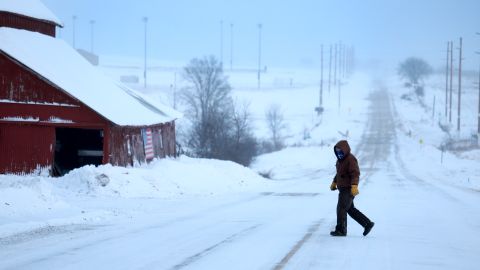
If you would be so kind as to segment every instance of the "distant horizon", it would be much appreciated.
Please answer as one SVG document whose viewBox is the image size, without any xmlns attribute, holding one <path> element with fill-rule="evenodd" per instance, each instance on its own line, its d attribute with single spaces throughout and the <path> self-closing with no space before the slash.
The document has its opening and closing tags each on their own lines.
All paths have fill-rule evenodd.
<svg viewBox="0 0 480 270">
<path fill-rule="evenodd" d="M 57 28 L 59 37 L 73 45 L 73 18 L 75 14 L 75 47 L 90 51 L 92 25 L 94 37 L 93 50 L 96 54 L 138 58 L 144 58 L 144 26 L 143 17 L 148 17 L 147 30 L 147 56 L 149 60 L 158 59 L 169 62 L 186 63 L 192 59 L 212 55 L 223 61 L 225 67 L 230 67 L 232 52 L 233 66 L 258 67 L 259 24 L 262 24 L 261 66 L 316 68 L 320 68 L 320 46 L 324 45 L 324 67 L 328 66 L 330 45 L 341 43 L 354 48 L 357 66 L 364 67 L 395 68 L 403 60 L 409 57 L 418 57 L 424 59 L 437 70 L 445 65 L 445 60 L 447 41 L 453 40 L 457 48 L 459 38 L 463 37 L 463 69 L 478 70 L 480 58 L 475 52 L 480 50 L 480 17 L 480 1 L 464 0 L 457 3 L 447 0 L 423 0 L 410 5 L 401 0 L 383 1 L 370 0 L 359 3 L 352 1 L 343 2 L 306 0 L 277 2 L 273 0 L 251 1 L 230 1 L 210 0 L 200 1 L 182 0 L 171 2 L 150 0 L 139 2 L 105 0 L 100 2 L 91 0 L 77 1 L 41 0 L 64 24 L 64 29 Z M 220 38 L 223 24 L 223 42 Z"/>
</svg>

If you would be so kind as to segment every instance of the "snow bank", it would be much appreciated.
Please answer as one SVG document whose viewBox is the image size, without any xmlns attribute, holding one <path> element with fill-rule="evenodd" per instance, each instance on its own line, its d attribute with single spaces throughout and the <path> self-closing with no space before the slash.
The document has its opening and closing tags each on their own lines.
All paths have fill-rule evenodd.
<svg viewBox="0 0 480 270">
<path fill-rule="evenodd" d="M 24 231 L 63 225 L 81 224 L 87 222 L 103 221 L 117 215 L 122 208 L 133 202 L 128 200 L 136 198 L 157 199 L 170 199 L 207 197 L 246 192 L 257 192 L 268 189 L 273 184 L 246 167 L 227 161 L 203 159 L 194 159 L 183 156 L 177 159 L 161 159 L 140 167 L 131 168 L 117 167 L 109 165 L 97 166 L 86 166 L 72 171 L 63 177 L 55 178 L 40 176 L 28 176 L 0 175 L 0 237 Z"/>
<path fill-rule="evenodd" d="M 247 168 L 232 162 L 226 161 L 203 159 L 195 159 L 183 156 L 177 159 L 160 159 L 142 167 L 134 168 L 115 167 L 110 165 L 105 165 L 97 167 L 87 166 L 72 171 L 60 179 L 57 185 L 67 191 L 80 196 L 86 195 L 91 196 L 110 196 L 128 198 L 150 197 L 161 198 L 171 198 L 184 195 L 205 196 L 252 190 L 266 185 L 265 179 Z"/>
</svg>

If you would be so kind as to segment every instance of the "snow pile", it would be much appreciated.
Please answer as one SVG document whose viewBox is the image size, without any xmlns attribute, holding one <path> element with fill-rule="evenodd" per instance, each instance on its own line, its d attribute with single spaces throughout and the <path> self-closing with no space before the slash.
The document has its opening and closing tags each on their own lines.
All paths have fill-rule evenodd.
<svg viewBox="0 0 480 270">
<path fill-rule="evenodd" d="M 264 178 L 249 169 L 235 163 L 227 161 L 200 159 L 195 159 L 184 156 L 177 159 L 161 159 L 137 168 L 116 167 L 111 165 L 96 166 L 86 166 L 72 171 L 58 180 L 57 186 L 75 194 L 79 196 L 110 196 L 128 198 L 155 197 L 160 198 L 172 198 L 183 195 L 204 196 L 214 195 L 258 189 L 267 184 Z"/>
<path fill-rule="evenodd" d="M 184 156 L 177 159 L 161 159 L 137 168 L 116 167 L 108 164 L 97 167 L 93 166 L 86 166 L 72 171 L 63 177 L 57 178 L 33 176 L 0 175 L 0 194 L 2 210 L 0 215 L 18 213 L 33 213 L 41 209 L 61 208 L 67 206 L 67 201 L 73 197 L 84 197 L 151 198 L 174 198 L 180 196 L 207 196 L 256 190 L 268 187 L 272 184 L 248 168 L 232 162 L 226 161 L 188 158 Z"/>
</svg>

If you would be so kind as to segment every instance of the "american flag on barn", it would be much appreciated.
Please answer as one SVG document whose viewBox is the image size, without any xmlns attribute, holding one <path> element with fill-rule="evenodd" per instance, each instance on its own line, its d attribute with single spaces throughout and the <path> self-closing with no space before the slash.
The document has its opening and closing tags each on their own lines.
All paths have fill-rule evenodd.
<svg viewBox="0 0 480 270">
<path fill-rule="evenodd" d="M 154 151 L 152 135 L 152 130 L 149 128 L 147 128 L 142 130 L 144 142 L 145 156 L 146 160 L 150 160 L 154 158 Z"/>
</svg>

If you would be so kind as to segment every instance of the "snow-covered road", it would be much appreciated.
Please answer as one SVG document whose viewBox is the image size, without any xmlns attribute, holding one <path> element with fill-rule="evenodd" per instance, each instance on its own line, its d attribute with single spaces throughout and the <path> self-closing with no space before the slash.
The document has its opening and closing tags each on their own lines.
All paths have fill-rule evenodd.
<svg viewBox="0 0 480 270">
<path fill-rule="evenodd" d="M 371 104 L 364 134 L 359 144 L 353 146 L 353 153 L 357 155 L 362 170 L 360 194 L 355 201 L 356 206 L 377 224 L 369 236 L 363 237 L 361 227 L 349 218 L 348 237 L 335 239 L 328 234 L 335 225 L 335 212 L 337 193 L 328 189 L 332 175 L 325 171 L 297 168 L 297 178 L 267 192 L 247 193 L 240 195 L 199 199 L 195 202 L 157 199 L 131 200 L 137 209 L 147 205 L 150 210 L 103 225 L 53 227 L 32 233 L 3 238 L 0 244 L 0 269 L 299 269 L 473 269 L 480 249 L 480 192 L 464 188 L 460 188 L 417 176 L 410 169 L 409 160 L 402 160 L 400 142 L 404 135 L 398 131 L 395 107 L 386 89 L 378 89 L 369 96 Z"/>
</svg>

